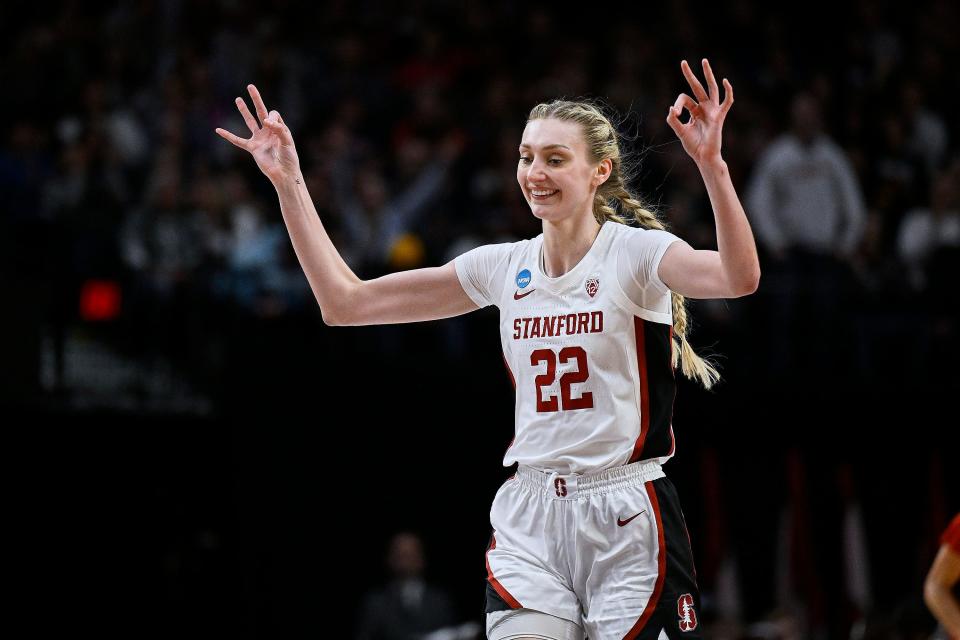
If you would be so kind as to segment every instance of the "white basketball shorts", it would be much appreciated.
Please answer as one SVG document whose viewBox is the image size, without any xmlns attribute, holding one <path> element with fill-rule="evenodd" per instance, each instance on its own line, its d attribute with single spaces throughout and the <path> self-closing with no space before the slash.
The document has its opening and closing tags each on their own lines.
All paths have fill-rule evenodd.
<svg viewBox="0 0 960 640">
<path fill-rule="evenodd" d="M 491 508 L 492 533 L 486 554 L 487 578 L 485 605 L 488 630 L 510 610 L 532 609 L 580 624 L 589 640 L 680 638 L 701 638 L 698 616 L 700 604 L 690 541 L 675 488 L 656 461 L 650 459 L 593 474 L 560 475 L 523 466 L 499 488 Z"/>
</svg>

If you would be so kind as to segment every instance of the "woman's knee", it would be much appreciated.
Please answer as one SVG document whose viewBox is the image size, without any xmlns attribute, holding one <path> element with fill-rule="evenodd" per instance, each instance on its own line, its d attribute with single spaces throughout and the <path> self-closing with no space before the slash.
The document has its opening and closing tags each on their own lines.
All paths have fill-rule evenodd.
<svg viewBox="0 0 960 640">
<path fill-rule="evenodd" d="M 583 640 L 584 634 L 582 627 L 573 621 L 530 609 L 523 608 L 509 611 L 487 613 L 487 640 Z"/>
</svg>

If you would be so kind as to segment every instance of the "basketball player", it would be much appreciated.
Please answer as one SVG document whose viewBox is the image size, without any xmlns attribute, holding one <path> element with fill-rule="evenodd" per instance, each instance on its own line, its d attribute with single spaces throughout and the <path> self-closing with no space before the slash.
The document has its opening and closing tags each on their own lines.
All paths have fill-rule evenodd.
<svg viewBox="0 0 960 640">
<path fill-rule="evenodd" d="M 926 577 L 924 587 L 924 598 L 928 607 L 950 638 L 960 639 L 960 603 L 955 594 L 955 589 L 960 580 L 960 513 L 957 513 L 941 537 L 939 551 Z"/>
<path fill-rule="evenodd" d="M 675 453 L 671 417 L 676 386 L 674 369 L 710 388 L 719 373 L 692 350 L 686 338 L 688 320 L 683 298 L 732 298 L 755 292 L 760 272 L 754 238 L 721 155 L 721 128 L 733 101 L 732 86 L 724 79 L 724 101 L 708 62 L 703 60 L 706 90 L 684 60 L 680 65 L 695 97 L 681 93 L 665 118 L 702 174 L 716 219 L 718 250 L 695 250 L 669 231 L 626 189 L 616 131 L 601 111 L 589 103 L 556 101 L 533 108 L 520 141 L 517 180 L 534 216 L 542 221 L 543 233 L 534 239 L 478 247 L 439 267 L 402 271 L 364 282 L 353 273 L 332 244 L 305 188 L 291 132 L 276 111 L 268 112 L 254 85 L 248 87 L 260 124 L 239 97 L 236 103 L 253 136 L 246 140 L 218 128 L 216 133 L 250 153 L 278 191 L 281 210 L 295 250 L 328 325 L 361 325 L 423 321 L 457 316 L 494 303 L 499 309 L 503 355 L 516 391 L 515 436 L 503 460 L 505 467 L 518 462 L 517 472 L 498 489 L 491 510 L 492 533 L 487 552 L 486 625 L 489 639 L 700 638 L 699 599 L 689 539 L 675 489 L 660 466 Z M 684 109 L 691 114 L 686 124 L 679 119 Z"/>
</svg>

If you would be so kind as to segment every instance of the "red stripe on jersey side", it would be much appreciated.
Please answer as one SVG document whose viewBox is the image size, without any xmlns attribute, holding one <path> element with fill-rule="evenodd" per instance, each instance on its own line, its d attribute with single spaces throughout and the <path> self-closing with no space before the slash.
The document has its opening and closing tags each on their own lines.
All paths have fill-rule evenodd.
<svg viewBox="0 0 960 640">
<path fill-rule="evenodd" d="M 522 606 L 502 585 L 494 576 L 489 561 L 489 552 L 496 548 L 496 544 L 495 535 L 491 535 L 491 543 L 485 555 L 486 561 L 486 566 L 488 574 L 488 580 L 491 585 L 500 596 L 511 608 L 516 609 L 522 608 Z"/>
<path fill-rule="evenodd" d="M 673 397 L 671 401 L 671 406 L 669 422 L 670 426 L 670 432 L 671 444 L 669 456 L 673 456 L 675 452 L 675 439 L 672 424 L 672 419 L 674 412 L 675 402 L 677 391 L 677 385 L 674 383 L 673 390 Z M 669 328 L 669 339 L 670 355 L 669 366 L 673 379 L 676 380 L 676 373 L 672 363 L 673 363 L 674 342 L 674 329 L 672 323 Z"/>
<path fill-rule="evenodd" d="M 675 371 L 673 367 L 674 339 L 674 329 L 672 323 L 669 327 L 669 336 L 670 358 L 670 369 L 675 379 Z"/>
<path fill-rule="evenodd" d="M 635 339 L 637 355 L 638 373 L 640 389 L 640 433 L 635 443 L 633 452 L 628 463 L 632 463 L 641 459 L 645 439 L 649 430 L 649 379 L 647 363 L 644 324 L 642 319 L 635 315 L 634 320 Z"/>
<path fill-rule="evenodd" d="M 645 485 L 655 517 L 658 536 L 658 573 L 654 591 L 647 603 L 642 614 L 638 620 L 624 637 L 624 640 L 632 640 L 638 636 L 655 610 L 662 592 L 666 573 L 666 559 L 667 553 L 660 509 L 652 481 L 647 481 Z"/>
</svg>

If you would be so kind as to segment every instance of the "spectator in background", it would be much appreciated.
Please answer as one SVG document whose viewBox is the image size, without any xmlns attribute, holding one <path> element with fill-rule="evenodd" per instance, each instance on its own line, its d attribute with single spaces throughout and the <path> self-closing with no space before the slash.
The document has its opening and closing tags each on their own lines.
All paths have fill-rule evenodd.
<svg viewBox="0 0 960 640">
<path fill-rule="evenodd" d="M 960 579 L 960 514 L 957 514 L 941 537 L 941 546 L 925 580 L 924 589 L 924 599 L 928 607 L 951 638 L 960 638 L 960 604 L 955 594 L 955 589 Z"/>
<path fill-rule="evenodd" d="M 193 347 L 204 342 L 203 332 L 205 307 L 200 278 L 207 253 L 205 245 L 203 214 L 189 208 L 177 159 L 172 155 L 161 155 L 157 162 L 143 204 L 129 213 L 119 230 L 120 253 L 125 266 L 125 306 L 129 321 L 138 329 L 129 333 L 135 342 L 129 346 L 151 358 L 156 365 L 171 359 L 178 363 L 191 361 L 197 352 Z"/>
<path fill-rule="evenodd" d="M 420 138 L 412 137 L 402 142 L 396 153 L 400 163 L 421 167 L 409 183 L 397 193 L 392 193 L 380 164 L 373 160 L 361 160 L 356 167 L 355 160 L 346 153 L 336 159 L 331 168 L 331 181 L 347 244 L 344 250 L 344 259 L 361 275 L 379 274 L 387 270 L 388 264 L 392 269 L 422 266 L 424 255 L 423 244 L 415 230 L 430 203 L 438 196 L 446 184 L 450 166 L 463 150 L 463 137 L 452 133 L 435 146 Z"/>
<path fill-rule="evenodd" d="M 907 268 L 910 281 L 920 298 L 922 311 L 930 314 L 929 331 L 931 360 L 930 374 L 933 380 L 949 380 L 953 378 L 953 361 L 957 356 L 960 327 L 957 320 L 960 309 L 957 299 L 956 275 L 960 270 L 960 193 L 957 188 L 960 181 L 960 157 L 950 167 L 935 177 L 931 190 L 929 206 L 916 208 L 907 213 L 900 227 L 897 239 L 897 252 Z"/>
<path fill-rule="evenodd" d="M 908 147 L 915 156 L 920 158 L 929 176 L 933 176 L 937 168 L 946 157 L 949 139 L 948 130 L 943 118 L 928 107 L 923 86 L 915 80 L 907 80 L 901 91 L 901 112 L 907 124 L 908 132 Z"/>
<path fill-rule="evenodd" d="M 194 203 L 201 218 L 208 268 L 206 272 L 215 297 L 233 302 L 252 315 L 268 317 L 299 310 L 313 297 L 300 269 L 290 269 L 292 248 L 287 241 L 283 224 L 266 216 L 238 173 L 232 172 L 215 181 L 210 177 L 198 178 L 194 190 Z"/>
<path fill-rule="evenodd" d="M 843 375 L 836 363 L 845 361 L 842 352 L 845 342 L 840 333 L 848 326 L 847 313 L 843 310 L 846 288 L 852 277 L 851 261 L 863 236 L 866 218 L 864 199 L 856 176 L 842 149 L 822 131 L 820 107 L 815 97 L 807 93 L 798 93 L 791 104 L 792 128 L 771 143 L 758 162 L 746 190 L 747 211 L 764 255 L 765 278 L 760 293 L 768 301 L 771 318 L 764 324 L 772 333 L 767 340 L 770 371 L 775 374 L 804 376 L 815 372 L 819 378 L 824 370 Z"/>
<path fill-rule="evenodd" d="M 960 194 L 957 189 L 960 178 L 960 158 L 950 168 L 936 175 L 931 188 L 928 205 L 914 208 L 905 214 L 897 236 L 897 253 L 907 268 L 911 285 L 917 291 L 923 291 L 929 287 L 931 278 L 936 281 L 938 274 L 933 272 L 934 263 L 939 260 L 938 255 L 949 251 L 960 252 Z"/>
<path fill-rule="evenodd" d="M 390 542 L 387 561 L 392 577 L 388 585 L 373 590 L 366 594 L 361 605 L 356 638 L 360 640 L 411 640 L 422 637 L 432 631 L 451 625 L 456 621 L 451 600 L 445 592 L 426 583 L 423 577 L 426 562 L 420 537 L 415 533 L 404 531 L 394 535 Z"/>
</svg>

